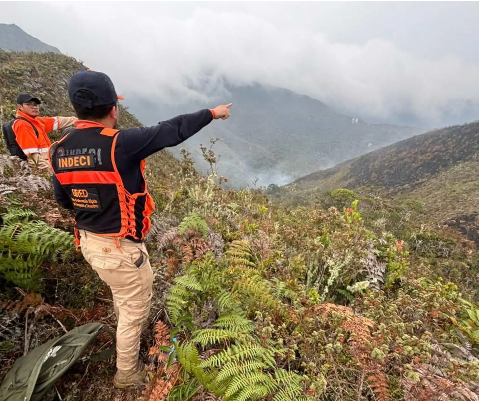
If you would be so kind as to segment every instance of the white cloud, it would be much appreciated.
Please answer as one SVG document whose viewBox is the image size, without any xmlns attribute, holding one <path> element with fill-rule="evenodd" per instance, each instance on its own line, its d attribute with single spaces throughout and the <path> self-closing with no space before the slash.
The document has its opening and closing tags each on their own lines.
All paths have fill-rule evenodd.
<svg viewBox="0 0 488 404">
<path fill-rule="evenodd" d="M 49 28 L 49 32 L 56 31 L 57 42 L 40 36 L 41 39 L 82 60 L 91 68 L 104 71 L 112 77 L 119 92 L 134 93 L 169 102 L 177 102 L 187 98 L 205 100 L 206 93 L 220 85 L 222 76 L 235 84 L 255 82 L 287 88 L 316 98 L 330 105 L 365 116 L 372 116 L 385 121 L 399 115 L 411 115 L 423 120 L 435 121 L 454 103 L 468 101 L 476 104 L 478 100 L 478 65 L 448 52 L 430 57 L 400 48 L 391 38 L 366 38 L 358 43 L 333 41 L 322 31 L 315 29 L 307 28 L 306 21 L 288 28 L 247 8 L 247 12 L 229 10 L 228 6 L 222 11 L 205 3 L 181 5 L 179 12 L 177 4 L 108 2 L 110 3 L 51 3 L 36 15 L 37 21 L 44 22 L 43 32 L 47 32 L 46 25 L 50 15 L 58 20 Z M 35 22 L 28 22 L 35 28 Z"/>
</svg>

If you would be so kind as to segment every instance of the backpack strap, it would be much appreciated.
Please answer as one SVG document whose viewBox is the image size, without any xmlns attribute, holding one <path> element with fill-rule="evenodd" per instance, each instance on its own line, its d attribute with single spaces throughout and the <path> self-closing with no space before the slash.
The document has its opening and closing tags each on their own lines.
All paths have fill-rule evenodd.
<svg viewBox="0 0 488 404">
<path fill-rule="evenodd" d="M 35 126 L 30 121 L 23 117 L 15 117 L 13 121 L 12 122 L 12 129 L 15 121 L 15 120 L 20 119 L 24 121 L 29 123 L 32 127 L 35 133 L 37 138 L 39 138 L 39 134 Z"/>
</svg>

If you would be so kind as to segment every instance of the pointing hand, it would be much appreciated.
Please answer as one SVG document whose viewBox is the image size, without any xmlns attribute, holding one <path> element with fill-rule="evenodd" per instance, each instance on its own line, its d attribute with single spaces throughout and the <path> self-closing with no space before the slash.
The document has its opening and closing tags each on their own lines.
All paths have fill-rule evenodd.
<svg viewBox="0 0 488 404">
<path fill-rule="evenodd" d="M 232 103 L 220 105 L 211 110 L 214 117 L 214 119 L 223 119 L 223 120 L 227 119 L 230 115 L 230 107 L 232 106 Z"/>
</svg>

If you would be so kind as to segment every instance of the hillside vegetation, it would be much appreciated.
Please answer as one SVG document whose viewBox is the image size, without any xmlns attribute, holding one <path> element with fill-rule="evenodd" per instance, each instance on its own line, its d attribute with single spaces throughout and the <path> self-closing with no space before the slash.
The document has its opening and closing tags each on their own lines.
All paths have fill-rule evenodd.
<svg viewBox="0 0 488 404">
<path fill-rule="evenodd" d="M 15 114 L 17 95 L 21 92 L 27 92 L 40 98 L 42 102 L 41 107 L 41 115 L 54 116 L 58 115 L 65 116 L 74 116 L 74 111 L 69 101 L 67 90 L 68 81 L 75 72 L 87 69 L 84 65 L 73 58 L 61 54 L 49 53 L 33 53 L 5 52 L 0 49 L 0 123 L 10 120 Z M 142 125 L 128 110 L 123 104 L 119 104 L 120 111 L 118 124 L 120 128 L 137 127 Z M 170 153 L 163 151 L 160 155 L 161 163 L 170 167 L 175 166 L 176 160 Z M 58 138 L 61 133 L 56 133 L 51 137 Z M 0 150 L 5 150 L 3 142 L 1 142 Z"/>
<path fill-rule="evenodd" d="M 57 115 L 68 116 L 75 115 L 69 100 L 67 90 L 67 86 L 69 79 L 75 72 L 88 69 L 83 64 L 70 57 L 54 53 L 30 53 L 8 52 L 0 50 L 0 104 L 3 122 L 9 119 L 15 114 L 17 95 L 21 92 L 31 93 L 41 99 L 41 115 L 53 116 Z M 120 119 L 120 127 L 140 126 L 140 122 L 123 107 Z"/>
<path fill-rule="evenodd" d="M 469 239 L 478 241 L 479 157 L 479 126 L 478 121 L 468 124 L 446 128 L 410 138 L 323 171 L 319 171 L 301 178 L 282 188 L 272 190 L 271 196 L 276 200 L 299 203 L 307 203 L 325 198 L 327 193 L 339 188 L 346 188 L 368 194 L 388 196 L 399 202 L 409 200 L 418 204 L 421 208 L 418 213 L 422 215 L 421 219 L 432 224 L 446 224 L 458 230 Z"/>
<path fill-rule="evenodd" d="M 270 203 L 265 192 L 250 189 L 224 190 L 213 149 L 202 148 L 211 176 L 199 176 L 188 153 L 177 162 L 160 153 L 150 158 L 148 181 L 157 205 L 148 246 L 156 275 L 149 329 L 144 332 L 141 354 L 154 377 L 144 389 L 116 390 L 111 386 L 115 363 L 112 340 L 108 332 L 100 334 L 84 357 L 62 377 L 52 394 L 66 400 L 221 400 L 478 400 L 479 337 L 478 274 L 477 254 L 465 244 L 416 221 L 411 213 L 418 207 L 379 197 L 363 199 L 352 191 L 338 190 L 320 205 L 282 206 Z M 67 212 L 56 207 L 49 181 L 24 164 L 2 155 L 0 159 L 0 244 L 0 322 L 0 380 L 21 354 L 77 325 L 96 320 L 115 328 L 110 292 L 71 245 L 72 220 Z M 43 63 L 46 67 L 55 61 L 78 69 L 75 60 L 48 55 Z M 49 87 L 59 88 L 59 100 L 67 82 L 53 82 Z M 38 87 L 45 97 L 50 90 Z"/>
</svg>

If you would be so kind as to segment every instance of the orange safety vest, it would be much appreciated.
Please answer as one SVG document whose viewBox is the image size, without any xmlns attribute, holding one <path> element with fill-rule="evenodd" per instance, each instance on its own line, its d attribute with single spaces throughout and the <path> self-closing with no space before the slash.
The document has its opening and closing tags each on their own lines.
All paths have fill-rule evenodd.
<svg viewBox="0 0 488 404">
<path fill-rule="evenodd" d="M 18 144 L 25 154 L 40 153 L 47 153 L 51 144 L 51 142 L 47 134 L 57 129 L 59 125 L 57 117 L 33 117 L 21 111 L 17 111 L 16 117 L 23 118 L 15 120 L 12 128 L 15 134 L 16 140 Z M 36 127 L 37 133 L 34 130 L 32 126 Z"/>
<path fill-rule="evenodd" d="M 146 182 L 144 178 L 145 160 L 140 161 L 140 170 L 143 180 L 141 192 L 130 193 L 125 187 L 115 160 L 115 150 L 119 134 L 118 130 L 98 126 L 84 127 L 78 124 L 76 129 L 51 146 L 49 155 L 53 171 L 55 176 L 71 200 L 75 211 L 77 228 L 82 229 L 104 236 L 108 236 L 116 238 L 128 238 L 138 242 L 144 240 L 151 227 L 150 216 L 155 208 L 154 201 L 148 191 Z"/>
</svg>

